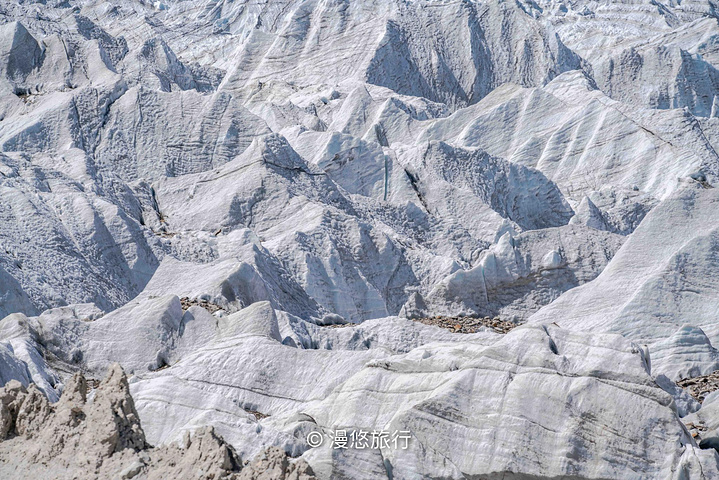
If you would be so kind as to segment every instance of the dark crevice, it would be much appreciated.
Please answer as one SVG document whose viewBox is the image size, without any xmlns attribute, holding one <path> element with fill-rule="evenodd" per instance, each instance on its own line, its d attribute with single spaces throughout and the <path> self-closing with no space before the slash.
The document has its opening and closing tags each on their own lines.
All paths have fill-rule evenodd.
<svg viewBox="0 0 719 480">
<path fill-rule="evenodd" d="M 419 179 L 412 174 L 406 169 L 404 170 L 409 180 L 411 185 L 417 196 L 424 208 L 427 213 L 429 213 L 429 207 L 423 195 L 420 191 L 418 183 Z"/>
</svg>

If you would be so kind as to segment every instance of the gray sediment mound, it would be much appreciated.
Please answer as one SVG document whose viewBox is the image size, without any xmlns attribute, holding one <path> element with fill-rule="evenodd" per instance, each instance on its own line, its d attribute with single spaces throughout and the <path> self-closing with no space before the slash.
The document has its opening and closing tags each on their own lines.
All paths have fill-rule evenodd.
<svg viewBox="0 0 719 480">
<path fill-rule="evenodd" d="M 253 479 L 310 480 L 316 478 L 305 460 L 292 461 L 281 448 L 273 447 L 264 450 L 245 466 L 231 445 L 227 444 L 210 426 L 185 435 L 180 443 L 154 447 L 147 443 L 124 372 L 116 363 L 109 370 L 106 378 L 88 396 L 88 383 L 82 374 L 75 374 L 67 383 L 59 401 L 53 405 L 33 383 L 26 387 L 14 379 L 0 389 L 0 479 L 48 479 L 208 479 L 249 480 Z"/>
</svg>

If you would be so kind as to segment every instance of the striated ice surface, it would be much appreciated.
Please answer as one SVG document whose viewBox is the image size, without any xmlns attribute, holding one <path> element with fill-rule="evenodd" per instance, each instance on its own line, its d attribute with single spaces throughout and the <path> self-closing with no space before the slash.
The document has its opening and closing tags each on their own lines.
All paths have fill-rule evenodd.
<svg viewBox="0 0 719 480">
<path fill-rule="evenodd" d="M 0 2 L 0 384 L 0 461 L 1 478 L 87 478 L 468 479 L 719 479 L 717 394 L 709 393 L 701 404 L 675 382 L 719 371 L 719 84 L 719 6 L 714 1 L 460 0 L 49 0 Z M 407 448 L 332 448 L 336 432 L 409 432 Z M 469 320 L 479 325 L 468 335 L 436 327 Z M 486 325 L 494 318 L 517 327 L 502 335 Z M 307 439 L 318 433 L 324 441 L 314 448 Z"/>
</svg>

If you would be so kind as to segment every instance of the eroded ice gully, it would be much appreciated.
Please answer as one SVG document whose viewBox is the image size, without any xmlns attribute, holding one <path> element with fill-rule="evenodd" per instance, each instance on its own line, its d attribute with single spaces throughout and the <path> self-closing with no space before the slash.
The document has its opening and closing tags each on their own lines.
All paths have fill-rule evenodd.
<svg viewBox="0 0 719 480">
<path fill-rule="evenodd" d="M 719 479 L 716 373 L 719 361 L 719 189 L 719 6 L 713 1 L 658 1 L 223 0 L 6 0 L 0 3 L 0 380 L 0 478 L 411 479 Z"/>
</svg>

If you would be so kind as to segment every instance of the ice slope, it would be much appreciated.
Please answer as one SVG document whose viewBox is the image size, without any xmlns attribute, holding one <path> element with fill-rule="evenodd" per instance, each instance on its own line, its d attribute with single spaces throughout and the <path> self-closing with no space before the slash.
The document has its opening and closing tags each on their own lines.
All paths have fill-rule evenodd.
<svg viewBox="0 0 719 480">
<path fill-rule="evenodd" d="M 403 358 L 396 357 L 370 364 L 336 390 L 329 398 L 304 409 L 306 426 L 317 429 L 367 429 L 382 425 L 388 430 L 411 430 L 410 449 L 383 449 L 380 455 L 365 454 L 362 450 L 332 451 L 330 445 L 306 453 L 317 472 L 332 477 L 352 474 L 352 466 L 364 461 L 380 472 L 383 464 L 393 478 L 473 478 L 655 478 L 700 477 L 700 471 L 711 471 L 714 453 L 696 450 L 688 441 L 684 428 L 672 410 L 673 400 L 648 377 L 642 363 L 623 337 L 596 335 L 589 343 L 583 333 L 571 333 L 555 327 L 517 329 L 489 347 L 467 342 L 452 346 L 433 344 L 416 349 Z M 644 450 L 657 436 L 669 441 L 662 446 Z M 364 478 L 385 478 L 369 474 Z"/>
<path fill-rule="evenodd" d="M 539 2 L 535 11 L 553 25 L 562 41 L 590 64 L 593 77 L 602 90 L 613 98 L 624 102 L 661 109 L 686 107 L 696 114 L 703 116 L 716 115 L 717 73 L 716 40 L 719 29 L 716 20 L 716 4 L 710 1 L 672 2 L 638 1 L 600 2 L 567 2 L 550 0 Z"/>
<path fill-rule="evenodd" d="M 660 199 L 677 188 L 677 179 L 702 169 L 708 174 L 717 175 L 718 158 L 715 148 L 694 116 L 682 110 L 651 110 L 634 107 L 612 100 L 584 73 L 576 71 L 563 74 L 542 88 L 524 89 L 508 85 L 497 89 L 479 103 L 433 123 L 419 138 L 423 140 L 446 138 L 459 145 L 481 148 L 489 153 L 523 165 L 534 167 L 558 184 L 564 193 L 579 201 L 582 195 L 610 186 L 619 191 L 630 191 L 636 187 L 640 191 Z"/>
<path fill-rule="evenodd" d="M 93 302 L 104 309 L 117 308 L 139 293 L 152 276 L 158 262 L 154 244 L 158 241 L 131 216 L 139 214 L 140 204 L 127 186 L 109 185 L 114 190 L 98 196 L 88 174 L 78 163 L 83 161 L 84 155 L 73 150 L 57 160 L 43 155 L 33 161 L 24 154 L 3 155 L 3 178 L 0 194 L 2 198 L 1 216 L 4 227 L 0 235 L 3 243 L 2 266 L 8 278 L 8 299 L 17 299 L 4 305 L 31 305 L 21 309 L 16 307 L 11 310 L 32 313 L 33 309 L 44 309 L 69 303 Z M 12 284 L 23 286 L 22 291 L 17 293 Z"/>
<path fill-rule="evenodd" d="M 566 226 L 526 232 L 514 237 L 510 231 L 502 235 L 495 245 L 484 251 L 476 265 L 468 270 L 458 270 L 439 282 L 422 301 L 426 306 L 411 313 L 418 316 L 440 313 L 450 315 L 465 314 L 476 311 L 485 316 L 500 315 L 507 318 L 523 319 L 532 314 L 539 306 L 549 304 L 566 289 L 592 280 L 607 264 L 624 241 L 621 236 L 608 233 L 598 234 L 589 227 Z"/>
<path fill-rule="evenodd" d="M 613 331 L 644 343 L 668 337 L 685 323 L 703 327 L 710 339 L 717 341 L 716 320 L 717 304 L 715 267 L 717 247 L 716 207 L 719 196 L 716 189 L 706 189 L 693 185 L 688 185 L 653 209 L 632 235 L 626 241 L 599 276 L 589 284 L 571 290 L 530 317 L 530 321 L 539 323 L 555 321 L 565 327 L 573 327 L 588 331 Z"/>
<path fill-rule="evenodd" d="M 195 59 L 220 46 L 222 59 L 215 53 L 217 63 L 228 69 L 221 87 L 233 91 L 255 81 L 288 80 L 301 84 L 338 83 L 350 78 L 384 86 L 402 94 L 420 96 L 458 106 L 474 102 L 502 83 L 515 82 L 528 86 L 541 84 L 561 72 L 581 67 L 581 59 L 563 45 L 553 33 L 532 22 L 517 4 L 499 2 L 479 4 L 472 2 L 415 2 L 393 1 L 349 2 L 341 1 L 273 2 L 264 1 L 248 6 L 224 2 L 204 2 L 179 9 L 193 9 L 195 22 L 208 24 L 211 17 L 215 36 L 223 32 L 241 40 L 228 46 L 227 40 L 211 38 L 185 45 L 188 39 L 179 40 Z M 164 21 L 171 9 L 153 14 Z M 316 47 L 325 44 L 327 49 Z"/>
<path fill-rule="evenodd" d="M 361 464 L 364 478 L 388 478 L 386 469 L 391 467 L 393 478 L 486 476 L 499 478 L 508 472 L 544 477 L 609 478 L 686 477 L 711 468 L 714 452 L 699 450 L 678 418 L 674 398 L 653 381 L 641 352 L 627 339 L 617 335 L 586 334 L 551 326 L 521 327 L 504 336 L 489 332 L 462 337 L 409 321 L 389 318 L 355 327 L 325 330 L 326 345 L 302 349 L 288 342 L 281 332 L 279 317 L 267 303 L 258 303 L 227 317 L 213 317 L 197 306 L 187 311 L 179 325 L 162 322 L 175 338 L 165 337 L 164 343 L 174 345 L 170 367 L 150 373 L 136 369 L 130 384 L 148 442 L 166 443 L 202 425 L 211 424 L 245 456 L 253 455 L 265 444 L 280 444 L 294 455 L 302 455 L 322 479 L 348 475 Z M 91 329 L 72 340 L 87 361 L 90 371 L 101 372 L 118 356 L 132 369 L 134 356 L 150 356 L 152 338 L 133 331 L 121 348 L 106 317 L 85 324 Z M 408 449 L 333 451 L 328 443 L 318 449 L 308 449 L 303 439 L 310 430 L 331 431 L 339 429 L 380 429 L 412 431 Z M 28 320 L 36 325 L 43 345 L 63 340 L 56 327 L 71 321 L 68 311 Z M 320 328 L 297 319 L 288 326 L 298 335 Z M 154 329 L 148 321 L 134 316 L 138 328 Z M 99 349 L 92 343 L 103 340 L 117 344 Z M 253 411 L 269 416 L 257 420 Z M 359 341 L 344 341 L 350 334 Z M 145 312 L 154 312 L 148 303 Z"/>
</svg>

